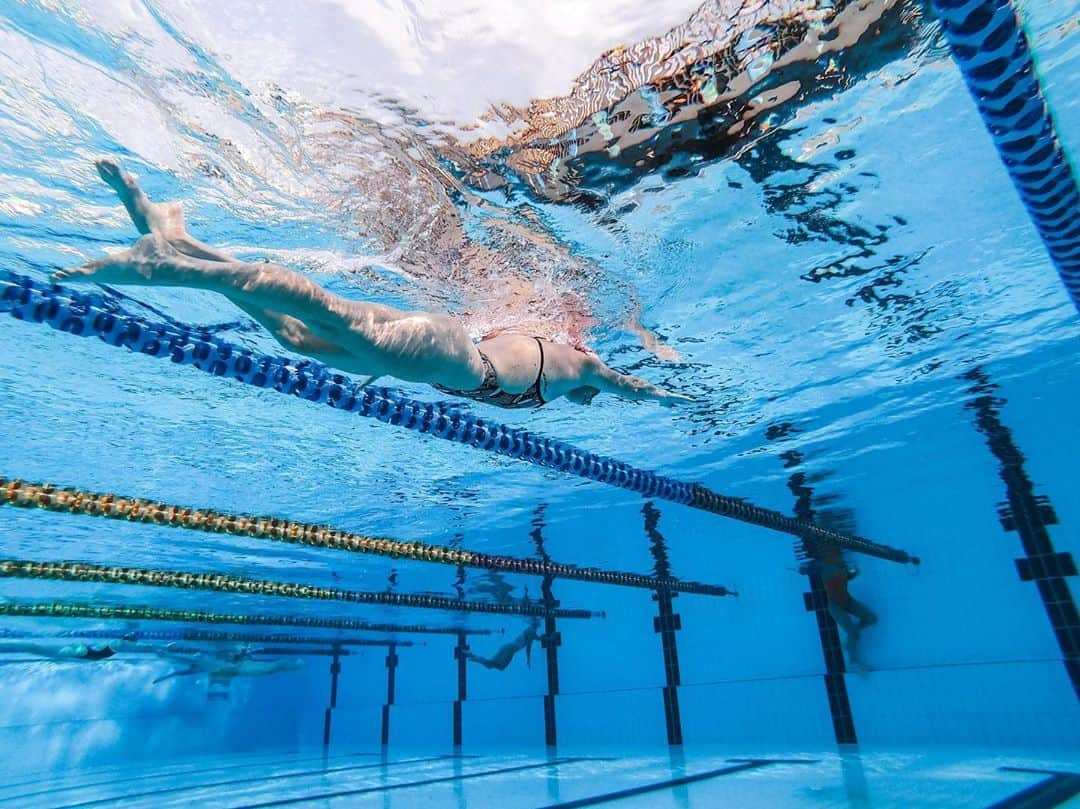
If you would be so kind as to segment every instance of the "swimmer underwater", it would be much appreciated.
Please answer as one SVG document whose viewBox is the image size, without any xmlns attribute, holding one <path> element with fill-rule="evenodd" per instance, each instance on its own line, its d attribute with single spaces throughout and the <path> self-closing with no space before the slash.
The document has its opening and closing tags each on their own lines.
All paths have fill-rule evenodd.
<svg viewBox="0 0 1080 809">
<path fill-rule="evenodd" d="M 434 386 L 443 392 L 506 408 L 540 406 L 561 397 L 586 405 L 600 392 L 635 400 L 653 400 L 670 405 L 690 398 L 660 388 L 640 378 L 612 370 L 594 355 L 570 346 L 523 334 L 501 333 L 474 343 L 464 328 L 450 317 L 420 311 L 403 311 L 383 304 L 345 299 L 331 293 L 297 272 L 269 263 L 248 263 L 201 243 L 187 232 L 179 203 L 152 203 L 131 175 L 124 173 L 117 162 L 106 159 L 95 162 L 100 176 L 116 192 L 142 237 L 132 249 L 52 275 L 54 280 L 85 280 L 108 284 L 189 287 L 221 293 L 270 332 L 281 345 L 340 370 L 368 376 L 367 384 L 384 375 Z"/>
</svg>

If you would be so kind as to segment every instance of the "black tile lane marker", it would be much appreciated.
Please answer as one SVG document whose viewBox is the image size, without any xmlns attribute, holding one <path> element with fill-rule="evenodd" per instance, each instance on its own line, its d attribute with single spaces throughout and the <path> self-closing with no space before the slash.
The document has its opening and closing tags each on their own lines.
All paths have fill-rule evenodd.
<svg viewBox="0 0 1080 809">
<path fill-rule="evenodd" d="M 390 722 L 390 712 L 395 700 L 396 670 L 399 660 L 396 650 L 396 645 L 390 644 L 385 662 L 387 670 L 387 682 L 386 701 L 382 707 L 381 728 L 381 745 L 384 749 L 389 745 Z"/>
<path fill-rule="evenodd" d="M 681 680 L 677 649 L 676 632 L 681 629 L 681 617 L 673 611 L 673 599 L 677 594 L 666 588 L 657 588 L 651 598 L 658 604 L 658 614 L 653 620 L 654 631 L 660 635 L 664 663 L 665 685 L 662 691 L 668 745 L 675 746 L 682 745 L 683 741 L 678 691 Z M 672 577 L 665 539 L 658 529 L 660 513 L 651 500 L 647 501 L 642 508 L 645 532 L 650 542 L 650 551 L 653 557 L 657 574 Z"/>
<path fill-rule="evenodd" d="M 1047 498 L 1034 495 L 1034 486 L 1025 469 L 1025 457 L 1015 443 L 1010 430 L 1000 421 L 1000 409 L 1007 401 L 993 394 L 997 387 L 982 369 L 976 367 L 964 374 L 962 380 L 975 383 L 968 392 L 976 396 L 965 406 L 975 412 L 976 427 L 986 438 L 989 449 L 1000 463 L 999 475 L 1006 486 L 1008 502 L 998 509 L 1003 529 L 1019 533 L 1026 557 L 1015 561 L 1021 581 L 1035 581 L 1056 638 L 1063 655 L 1065 666 L 1076 696 L 1080 699 L 1080 617 L 1066 578 L 1078 574 L 1075 563 L 1070 553 L 1056 553 L 1047 526 L 1057 524 L 1057 517 Z"/>
<path fill-rule="evenodd" d="M 392 791 L 474 779 L 557 766 L 587 761 L 596 761 L 611 760 L 597 757 L 569 757 L 555 759 L 550 761 L 432 778 L 416 781 L 314 794 L 259 803 L 236 805 L 230 809 L 260 809 L 264 807 L 283 806 L 344 797 Z"/>
<path fill-rule="evenodd" d="M 846 670 L 839 630 L 828 610 L 824 581 L 815 567 L 811 566 L 807 576 L 810 586 L 810 592 L 804 594 L 805 610 L 815 613 L 826 672 L 824 681 L 836 743 L 841 744 L 857 744 L 857 736 L 844 675 Z M 798 471 L 792 473 L 787 484 L 789 489 L 796 498 L 795 513 L 801 519 L 813 518 L 812 498 L 813 491 L 807 484 L 806 472 Z M 804 538 L 796 544 L 796 556 L 801 559 L 814 557 L 812 542 Z M 802 454 L 794 451 L 786 451 L 780 457 L 786 468 L 796 467 L 803 462 Z"/>
<path fill-rule="evenodd" d="M 323 745 L 324 751 L 329 748 L 331 736 L 332 712 L 336 706 L 340 671 L 341 673 L 341 658 L 343 651 L 340 645 L 335 644 L 332 648 L 333 658 L 330 667 L 330 696 L 328 706 L 325 710 L 323 733 Z"/>
<path fill-rule="evenodd" d="M 559 692 L 558 649 L 562 643 L 562 636 L 557 630 L 556 619 L 551 611 L 559 606 L 559 601 L 554 597 L 552 587 L 554 577 L 546 574 L 541 583 L 542 602 L 548 612 L 545 618 L 545 627 L 541 645 L 545 652 L 547 688 L 543 703 L 544 714 L 545 744 L 548 748 L 555 748 L 557 744 L 556 705 L 555 699 Z M 530 536 L 536 548 L 537 556 L 546 564 L 551 562 L 550 558 L 544 546 L 543 530 L 546 526 L 544 518 L 547 504 L 540 504 L 534 512 Z"/>
<path fill-rule="evenodd" d="M 1049 777 L 1003 800 L 990 805 L 987 809 L 1049 809 L 1059 806 L 1080 793 L 1080 775 L 1074 773 L 1010 767 L 1000 767 L 1000 771 L 1045 774 Z"/>
<path fill-rule="evenodd" d="M 575 800 L 546 806 L 541 809 L 569 809 L 602 804 L 673 788 L 727 775 L 761 768 L 776 764 L 816 764 L 818 760 L 788 760 L 728 759 L 734 765 L 696 774 L 643 785 Z"/>
<path fill-rule="evenodd" d="M 454 649 L 454 654 L 457 664 L 458 686 L 457 699 L 453 702 L 452 732 L 453 736 L 452 743 L 455 748 L 460 748 L 462 744 L 463 705 L 467 697 L 467 656 L 469 649 L 466 635 L 462 631 L 458 636 L 458 641 Z"/>
<path fill-rule="evenodd" d="M 0 789 L 5 791 L 59 780 L 71 780 L 76 777 L 115 776 L 113 780 L 137 780 L 162 776 L 158 774 L 180 774 L 203 771 L 198 761 L 206 762 L 214 759 L 208 757 L 200 760 L 184 759 L 167 762 L 151 774 L 145 772 L 145 767 L 139 764 L 117 765 L 108 765 L 77 770 L 62 770 L 52 774 L 47 774 L 37 771 L 37 776 L 26 780 L 0 784 Z M 230 765 L 211 768 L 216 771 L 238 769 L 246 767 L 272 765 L 303 754 L 300 750 L 288 750 L 275 753 L 255 752 L 232 754 L 238 761 Z M 354 753 L 337 755 L 336 758 L 379 755 L 375 753 Z M 325 757 L 319 756 L 305 761 L 321 761 Z M 137 771 L 140 775 L 128 775 Z"/>
<path fill-rule="evenodd" d="M 137 781 L 197 775 L 201 776 L 213 772 L 227 772 L 246 769 L 308 764 L 315 762 L 324 762 L 328 760 L 327 756 L 308 757 L 290 761 L 280 755 L 269 759 L 264 754 L 255 754 L 244 758 L 261 758 L 265 760 L 238 762 L 225 766 L 205 767 L 184 763 L 179 763 L 148 772 L 105 780 L 92 781 L 0 797 L 0 804 L 11 801 L 103 786 L 110 786 Z M 377 753 L 352 753 L 328 757 L 335 760 L 362 757 L 376 757 Z M 12 786 L 33 786 L 42 783 L 41 779 L 29 782 L 23 782 Z"/>
<path fill-rule="evenodd" d="M 244 784 L 261 783 L 307 777 L 313 777 L 339 773 L 423 763 L 431 763 L 456 758 L 451 755 L 443 755 L 393 761 L 310 770 L 272 775 L 264 775 L 213 782 L 203 782 L 126 794 L 63 805 L 57 809 L 71 809 L 108 804 L 140 798 L 155 797 L 217 787 L 231 787 Z"/>
</svg>

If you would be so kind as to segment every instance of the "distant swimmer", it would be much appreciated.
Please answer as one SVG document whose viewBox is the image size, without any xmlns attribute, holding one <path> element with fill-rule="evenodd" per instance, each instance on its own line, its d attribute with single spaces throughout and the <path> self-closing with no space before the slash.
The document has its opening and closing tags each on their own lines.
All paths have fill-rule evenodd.
<svg viewBox="0 0 1080 809">
<path fill-rule="evenodd" d="M 0 653 L 17 654 L 29 654 L 40 658 L 61 661 L 99 661 L 113 657 L 119 652 L 132 645 L 122 639 L 99 645 L 90 645 L 78 643 L 60 645 L 21 641 L 0 643 Z"/>
<path fill-rule="evenodd" d="M 531 668 L 531 656 L 532 644 L 536 641 L 542 639 L 539 629 L 540 623 L 538 618 L 532 618 L 524 631 L 512 641 L 500 647 L 493 656 L 487 658 L 471 653 L 465 655 L 466 659 L 476 663 L 486 668 L 502 671 L 506 669 L 520 650 L 525 651 L 527 665 Z"/>
<path fill-rule="evenodd" d="M 212 682 L 226 683 L 237 677 L 263 676 L 286 671 L 293 671 L 303 667 L 303 660 L 296 658 L 282 658 L 270 660 L 253 660 L 246 651 L 211 654 L 202 652 L 184 653 L 166 648 L 156 653 L 161 658 L 183 663 L 185 667 L 156 678 L 152 683 L 156 684 L 175 677 L 208 675 Z"/>
<path fill-rule="evenodd" d="M 154 204 L 116 162 L 103 159 L 96 164 L 101 177 L 115 190 L 142 236 L 133 249 L 75 268 L 54 273 L 54 279 L 85 279 L 101 283 L 187 287 L 220 292 L 269 331 L 284 346 L 340 370 L 369 376 L 366 384 L 383 375 L 431 385 L 445 393 L 505 408 L 535 407 L 561 397 L 586 405 L 600 392 L 635 400 L 655 400 L 668 405 L 690 398 L 660 388 L 644 380 L 609 368 L 592 353 L 526 334 L 502 333 L 474 343 L 462 325 L 450 317 L 420 311 L 404 311 L 382 304 L 345 299 L 327 291 L 299 273 L 271 263 L 246 263 L 200 242 L 187 233 L 179 203 Z"/>
<path fill-rule="evenodd" d="M 846 642 L 845 646 L 852 670 L 864 672 L 867 668 L 858 656 L 858 647 L 862 631 L 878 622 L 878 617 L 871 608 L 851 596 L 848 590 L 848 582 L 857 576 L 857 570 L 850 568 L 844 563 L 840 548 L 835 545 L 827 545 L 822 549 L 818 566 L 824 585 L 828 602 L 828 610 L 836 622 L 846 633 Z"/>
</svg>

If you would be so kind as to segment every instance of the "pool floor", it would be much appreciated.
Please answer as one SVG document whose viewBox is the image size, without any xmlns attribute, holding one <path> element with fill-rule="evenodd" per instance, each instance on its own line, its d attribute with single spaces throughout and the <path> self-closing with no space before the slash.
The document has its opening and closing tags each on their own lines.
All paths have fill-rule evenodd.
<svg viewBox="0 0 1080 809">
<path fill-rule="evenodd" d="M 613 805 L 623 807 L 993 807 L 997 809 L 1033 809 L 1080 804 L 1080 754 L 919 753 L 850 751 L 735 754 L 728 750 L 705 753 L 677 752 L 625 755 L 570 753 L 513 754 L 423 753 L 392 755 L 369 751 L 323 755 L 319 751 L 208 757 L 150 765 L 102 768 L 25 776 L 9 775 L 0 787 L 0 806 L 69 807 L 113 806 L 134 807 L 200 806 L 233 807 L 316 806 L 445 807 L 575 807 Z"/>
</svg>

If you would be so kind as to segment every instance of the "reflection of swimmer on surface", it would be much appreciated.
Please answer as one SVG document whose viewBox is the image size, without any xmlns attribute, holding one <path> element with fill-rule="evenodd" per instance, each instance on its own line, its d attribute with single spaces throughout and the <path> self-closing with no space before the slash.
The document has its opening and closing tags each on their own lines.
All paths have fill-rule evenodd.
<svg viewBox="0 0 1080 809">
<path fill-rule="evenodd" d="M 270 331 L 282 345 L 343 371 L 371 375 L 369 381 L 384 375 L 430 384 L 448 393 L 507 408 L 538 406 L 563 396 L 578 404 L 586 404 L 603 391 L 634 400 L 650 399 L 669 404 L 688 398 L 659 388 L 644 380 L 612 370 L 591 353 L 524 334 L 501 334 L 474 344 L 462 325 L 448 317 L 422 312 L 405 312 L 386 305 L 340 298 L 297 273 L 270 263 L 247 263 L 200 243 L 187 233 L 179 204 L 152 204 L 130 176 L 123 174 L 115 161 L 98 161 L 100 176 L 117 192 L 139 231 L 145 234 L 131 250 L 55 274 L 54 278 L 87 278 L 103 283 L 193 287 L 220 292 Z"/>
<path fill-rule="evenodd" d="M 498 604 L 510 604 L 514 602 L 513 594 L 515 587 L 506 580 L 505 576 L 496 571 L 483 571 L 479 577 L 469 581 L 469 592 L 471 597 L 487 597 Z"/>
<path fill-rule="evenodd" d="M 246 649 L 233 650 L 209 654 L 204 652 L 184 653 L 167 649 L 157 651 L 159 657 L 185 664 L 186 668 L 176 670 L 155 679 L 152 683 L 156 684 L 175 677 L 209 675 L 211 683 L 227 683 L 236 677 L 269 675 L 280 672 L 297 670 L 303 666 L 303 660 L 298 658 L 292 659 L 257 660 L 251 659 Z"/>
<path fill-rule="evenodd" d="M 518 652 L 524 649 L 528 666 L 531 667 L 531 651 L 533 642 L 544 639 L 539 631 L 540 619 L 533 617 L 529 622 L 524 631 L 512 641 L 500 647 L 493 656 L 487 658 L 471 653 L 466 653 L 465 658 L 486 668 L 502 671 L 508 667 Z"/>
<path fill-rule="evenodd" d="M 851 666 L 855 671 L 866 670 L 865 666 L 858 657 L 858 645 L 862 631 L 878 622 L 878 617 L 868 606 L 857 600 L 848 592 L 848 582 L 858 576 L 858 571 L 845 565 L 839 547 L 835 545 L 827 545 L 822 550 L 818 566 L 824 585 L 828 602 L 828 610 L 838 625 L 844 630 L 847 639 L 845 646 Z"/>
</svg>

